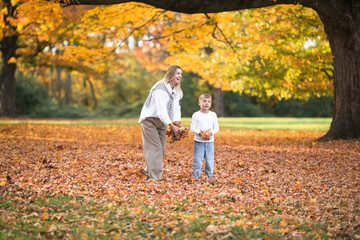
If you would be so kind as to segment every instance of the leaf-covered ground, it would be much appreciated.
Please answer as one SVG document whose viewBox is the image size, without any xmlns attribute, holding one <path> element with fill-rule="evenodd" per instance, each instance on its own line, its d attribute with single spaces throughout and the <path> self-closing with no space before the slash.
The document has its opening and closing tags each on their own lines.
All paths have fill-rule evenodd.
<svg viewBox="0 0 360 240">
<path fill-rule="evenodd" d="M 100 238 L 119 239 L 142 238 L 172 238 L 176 239 L 207 238 L 221 239 L 244 238 L 283 239 L 289 238 L 360 239 L 360 141 L 334 141 L 323 143 L 314 142 L 324 132 L 278 131 L 239 131 L 221 130 L 215 137 L 215 161 L 214 180 L 210 181 L 204 177 L 199 181 L 192 179 L 192 137 L 168 145 L 164 163 L 164 180 L 150 183 L 138 172 L 144 165 L 140 128 L 136 126 L 102 125 L 61 125 L 1 124 L 0 129 L 0 210 L 1 214 L 0 227 L 3 231 L 0 238 L 36 237 L 45 238 Z"/>
</svg>

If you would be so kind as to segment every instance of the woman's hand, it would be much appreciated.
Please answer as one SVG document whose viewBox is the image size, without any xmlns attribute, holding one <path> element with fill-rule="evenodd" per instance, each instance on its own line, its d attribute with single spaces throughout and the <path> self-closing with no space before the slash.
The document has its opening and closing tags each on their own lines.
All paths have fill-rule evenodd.
<svg viewBox="0 0 360 240">
<path fill-rule="evenodd" d="M 179 126 L 181 126 L 181 121 L 175 121 L 174 123 L 173 121 L 174 125 Z"/>
<path fill-rule="evenodd" d="M 177 137 L 178 136 L 180 135 L 180 127 L 177 127 L 174 123 L 170 123 L 170 127 Z"/>
<path fill-rule="evenodd" d="M 173 122 L 169 124 L 169 130 L 167 131 L 167 135 L 170 139 L 170 143 L 172 143 L 176 141 L 179 141 L 184 138 L 188 136 L 189 128 L 181 126 L 181 122 L 179 121 L 175 122 Z"/>
</svg>

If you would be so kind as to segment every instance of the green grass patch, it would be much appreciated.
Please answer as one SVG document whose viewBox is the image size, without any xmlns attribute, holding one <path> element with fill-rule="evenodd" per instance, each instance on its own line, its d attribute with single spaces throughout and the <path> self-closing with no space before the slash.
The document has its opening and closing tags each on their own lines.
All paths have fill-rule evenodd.
<svg viewBox="0 0 360 240">
<path fill-rule="evenodd" d="M 29 124 L 50 125 L 120 125 L 133 126 L 138 125 L 137 119 L 130 119 L 110 120 L 94 120 L 96 119 L 88 120 L 79 120 L 57 119 L 21 119 L 1 120 L 0 118 L 0 124 Z"/>
<path fill-rule="evenodd" d="M 219 118 L 218 120 L 221 129 L 228 129 L 239 130 L 243 129 L 252 130 L 285 130 L 308 131 L 325 131 L 329 130 L 332 118 Z M 12 119 L 14 120 L 0 120 L 0 124 L 48 124 L 71 125 L 121 125 L 134 126 L 139 125 L 138 119 L 130 119 L 108 120 L 39 120 L 32 119 L 20 120 Z M 182 125 L 189 127 L 191 123 L 191 118 L 182 118 Z"/>
<path fill-rule="evenodd" d="M 297 237 L 312 239 L 318 238 L 327 239 L 341 239 L 326 234 L 327 226 L 312 221 L 306 222 L 274 214 L 269 209 L 275 210 L 275 205 L 257 208 L 254 215 L 228 212 L 207 214 L 199 212 L 183 211 L 179 209 L 165 210 L 161 207 L 151 207 L 139 204 L 135 206 L 120 202 L 101 201 L 95 198 L 60 195 L 49 195 L 38 197 L 14 194 L 1 197 L 0 208 L 2 212 L 0 239 L 57 239 L 61 238 L 72 239 L 138 239 L 226 239 L 277 239 Z"/>
<path fill-rule="evenodd" d="M 330 127 L 331 122 L 331 118 L 219 118 L 218 120 L 220 128 L 224 129 L 243 130 L 241 129 L 254 130 L 285 130 L 308 131 L 327 131 Z M 190 118 L 185 118 L 181 120 L 185 126 L 190 126 L 191 120 Z"/>
</svg>

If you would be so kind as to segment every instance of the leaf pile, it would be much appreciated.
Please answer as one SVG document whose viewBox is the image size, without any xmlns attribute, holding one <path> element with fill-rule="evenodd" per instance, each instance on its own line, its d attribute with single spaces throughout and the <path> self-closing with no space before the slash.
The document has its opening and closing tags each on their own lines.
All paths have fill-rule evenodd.
<svg viewBox="0 0 360 240">
<path fill-rule="evenodd" d="M 179 127 L 179 135 L 176 135 L 173 130 L 169 127 L 169 128 L 166 134 L 168 135 L 166 136 L 170 139 L 170 143 L 177 142 L 175 141 L 180 141 L 180 140 L 185 138 L 188 137 L 189 128 L 181 126 L 181 121 L 176 121 L 178 122 L 173 122 L 174 125 L 178 127 Z"/>
<path fill-rule="evenodd" d="M 83 238 L 84 231 L 88 230 L 87 236 L 119 238 L 236 238 L 295 238 L 356 239 L 360 237 L 359 197 L 360 185 L 360 143 L 356 141 L 334 141 L 323 143 L 314 143 L 324 132 L 280 131 L 232 131 L 222 129 L 215 137 L 215 157 L 214 180 L 210 182 L 204 175 L 200 181 L 192 179 L 193 140 L 187 137 L 175 144 L 168 144 L 164 164 L 163 181 L 148 182 L 139 172 L 144 165 L 140 127 L 105 125 L 100 126 L 78 125 L 2 124 L 0 128 L 0 158 L 1 212 L 0 227 L 8 237 L 25 232 L 31 237 L 68 237 Z"/>
<path fill-rule="evenodd" d="M 200 136 L 204 139 L 206 140 L 210 140 L 212 135 L 211 130 L 212 129 L 207 129 L 209 130 L 203 131 L 201 129 L 200 134 Z"/>
</svg>

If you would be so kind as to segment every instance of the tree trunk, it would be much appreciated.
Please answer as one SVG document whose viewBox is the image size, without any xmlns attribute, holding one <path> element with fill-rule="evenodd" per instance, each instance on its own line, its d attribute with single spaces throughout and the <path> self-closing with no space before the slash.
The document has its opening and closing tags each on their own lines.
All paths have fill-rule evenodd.
<svg viewBox="0 0 360 240">
<path fill-rule="evenodd" d="M 16 59 L 16 54 L 18 35 L 16 28 L 9 23 L 9 18 L 14 17 L 16 7 L 11 6 L 10 1 L 5 1 L 6 5 L 7 5 L 8 15 L 4 15 L 4 20 L 5 26 L 3 32 L 3 37 L 1 40 L 2 65 L 0 79 L 1 77 L 1 106 L 0 115 L 5 116 L 11 117 L 16 116 L 15 91 L 15 81 L 16 63 L 12 62 L 8 63 L 11 58 Z"/>
<path fill-rule="evenodd" d="M 214 91 L 214 105 L 215 111 L 218 117 L 224 117 L 224 93 L 221 88 L 215 88 Z"/>
<path fill-rule="evenodd" d="M 205 82 L 210 91 L 213 93 L 213 101 L 214 110 L 218 117 L 224 117 L 225 113 L 224 98 L 224 94 L 221 88 L 217 88 L 213 86 L 215 85 L 209 83 L 207 80 L 206 82 Z"/>
<path fill-rule="evenodd" d="M 57 78 L 56 87 L 56 96 L 59 102 L 60 100 L 62 103 L 61 99 L 61 88 L 62 90 L 61 77 L 62 70 L 61 68 L 57 68 L 56 71 L 56 77 L 57 75 L 56 80 Z"/>
<path fill-rule="evenodd" d="M 94 105 L 93 109 L 96 109 L 98 104 L 97 97 L 96 99 L 94 87 L 91 81 L 89 80 L 91 79 L 86 78 L 85 80 L 89 83 L 91 91 L 92 98 L 94 103 Z"/>
<path fill-rule="evenodd" d="M 1 70 L 2 93 L 1 96 L 1 115 L 4 116 L 12 117 L 16 116 L 15 92 L 15 78 L 16 64 L 7 64 L 8 60 L 8 58 L 4 55 L 4 51 L 2 51 L 2 62 L 4 63 Z"/>
<path fill-rule="evenodd" d="M 69 72 L 67 73 L 66 88 L 65 101 L 65 105 L 69 105 L 71 101 L 71 90 L 72 92 L 71 85 L 71 73 Z"/>
<path fill-rule="evenodd" d="M 327 34 L 334 58 L 334 95 L 333 118 L 329 131 L 317 141 L 324 141 L 340 139 L 360 139 L 360 1 L 350 6 L 346 10 L 342 15 L 335 18 L 332 16 L 319 15 L 323 22 L 325 30 Z"/>
<path fill-rule="evenodd" d="M 50 94 L 53 98 L 55 95 L 56 87 L 55 89 L 56 83 L 56 78 L 54 76 L 54 70 L 56 70 L 52 67 L 50 67 L 50 72 L 49 76 L 50 80 L 50 89 L 51 93 Z"/>
</svg>

